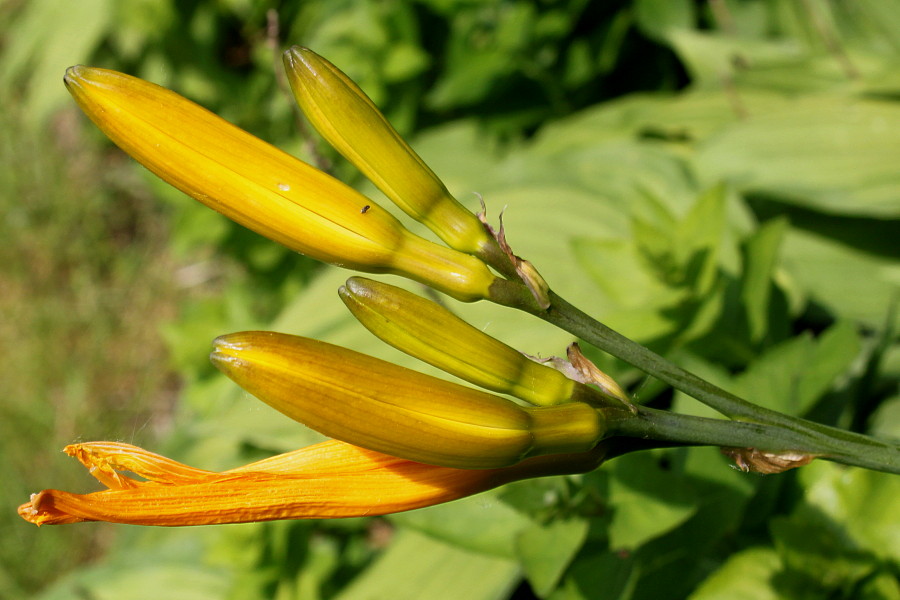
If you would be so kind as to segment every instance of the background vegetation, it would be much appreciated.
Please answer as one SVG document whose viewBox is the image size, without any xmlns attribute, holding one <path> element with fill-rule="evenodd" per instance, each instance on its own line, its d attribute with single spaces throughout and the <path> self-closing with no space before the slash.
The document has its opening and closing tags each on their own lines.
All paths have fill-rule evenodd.
<svg viewBox="0 0 900 600">
<path fill-rule="evenodd" d="M 358 176 L 301 126 L 279 79 L 281 49 L 299 42 L 328 57 L 362 85 L 464 202 L 482 193 L 494 219 L 502 208 L 515 250 L 534 261 L 557 291 L 614 327 L 757 403 L 857 430 L 900 438 L 900 353 L 897 346 L 900 221 L 900 3 L 896 0 L 314 0 L 295 2 L 135 0 L 8 0 L 0 5 L 0 212 L 0 429 L 2 494 L 0 596 L 56 598 L 168 598 L 457 599 L 900 598 L 900 480 L 824 462 L 774 477 L 739 474 L 712 448 L 625 456 L 584 477 L 525 482 L 467 500 L 383 519 L 278 523 L 166 531 L 95 524 L 37 530 L 15 517 L 13 508 L 42 487 L 94 490 L 87 475 L 57 451 L 74 440 L 118 439 L 143 445 L 204 468 L 224 468 L 312 442 L 317 436 L 261 405 L 212 372 L 206 360 L 210 340 L 220 333 L 262 327 L 318 337 L 411 365 L 413 361 L 382 347 L 345 313 L 334 292 L 349 273 L 321 267 L 236 227 L 151 178 L 101 138 L 71 104 L 60 81 L 64 68 L 76 62 L 119 69 L 173 88 L 249 130 L 371 192 Z M 569 340 L 562 332 L 488 306 L 457 307 L 472 322 L 529 354 L 558 355 Z M 700 413 L 696 403 L 599 354 L 597 361 L 647 403 Z"/>
</svg>

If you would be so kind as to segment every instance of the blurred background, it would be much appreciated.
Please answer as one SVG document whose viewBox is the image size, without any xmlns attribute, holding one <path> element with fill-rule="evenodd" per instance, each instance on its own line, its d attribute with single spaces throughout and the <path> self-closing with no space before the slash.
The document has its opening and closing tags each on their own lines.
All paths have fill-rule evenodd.
<svg viewBox="0 0 900 600">
<path fill-rule="evenodd" d="M 273 523 L 171 530 L 92 524 L 37 529 L 16 517 L 15 507 L 41 488 L 93 491 L 98 485 L 60 450 L 68 443 L 101 439 L 126 441 L 213 470 L 312 443 L 318 436 L 263 406 L 216 374 L 206 359 L 213 337 L 232 331 L 265 327 L 325 339 L 429 371 L 378 343 L 345 313 L 335 290 L 350 273 L 323 267 L 238 227 L 159 182 L 110 144 L 73 105 L 61 81 L 65 68 L 78 63 L 121 70 L 171 88 L 252 132 L 382 199 L 299 119 L 281 75 L 280 53 L 300 43 L 330 59 L 360 84 L 461 200 L 475 209 L 482 194 L 494 223 L 501 210 L 512 247 L 537 265 L 556 291 L 613 327 L 755 403 L 859 431 L 900 438 L 897 292 L 900 278 L 900 0 L 190 0 L 4 0 L 0 5 L 0 496 L 0 598 L 88 598 L 251 599 L 523 599 L 900 598 L 900 486 L 898 478 L 824 463 L 765 478 L 736 472 L 715 449 L 685 449 L 625 456 L 586 476 L 525 482 L 453 504 L 380 519 Z M 561 355 L 569 336 L 518 314 L 479 305 L 453 308 L 487 331 L 531 355 Z M 706 415 L 698 404 L 588 347 L 589 354 L 645 403 Z"/>
</svg>

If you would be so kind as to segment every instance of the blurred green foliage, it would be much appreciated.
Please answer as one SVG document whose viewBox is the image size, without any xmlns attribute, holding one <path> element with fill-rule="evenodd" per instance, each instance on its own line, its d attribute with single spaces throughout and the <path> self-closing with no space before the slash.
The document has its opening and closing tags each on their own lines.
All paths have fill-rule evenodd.
<svg viewBox="0 0 900 600">
<path fill-rule="evenodd" d="M 63 0 L 35 0 L 4 7 L 13 24 L 3 33 L 0 84 L 28 109 L 25 120 L 37 127 L 67 101 L 59 79 L 65 65 L 79 61 L 123 70 L 174 88 L 232 121 L 372 192 L 334 153 L 296 134 L 295 115 L 277 80 L 280 49 L 293 42 L 309 46 L 341 67 L 372 96 L 457 196 L 474 208 L 481 193 L 493 219 L 504 206 L 506 231 L 517 253 L 533 261 L 560 295 L 717 384 L 777 410 L 884 436 L 900 437 L 900 352 L 897 345 L 900 214 L 900 0 L 517 0 L 350 0 L 301 2 L 94 0 L 62 15 Z M 172 598 L 553 599 L 900 598 L 900 478 L 820 462 L 782 475 L 762 477 L 738 473 L 712 448 L 629 454 L 586 476 L 524 482 L 466 500 L 382 519 L 276 523 L 168 531 L 124 527 L 104 560 L 70 574 L 45 592 L 43 598 L 155 598 L 163 584 Z M 165 200 L 176 255 L 189 262 L 221 255 L 245 265 L 216 296 L 190 301 L 165 333 L 177 369 L 187 381 L 165 453 L 213 470 L 310 443 L 317 436 L 255 402 L 204 365 L 209 339 L 230 330 L 264 327 L 316 337 L 430 371 L 371 338 L 342 308 L 334 292 L 349 273 L 314 265 L 241 230 L 147 177 L 135 184 Z M 558 355 L 569 340 L 567 334 L 492 305 L 454 306 L 469 321 L 528 354 Z M 627 366 L 595 352 L 592 357 L 645 403 L 707 415 L 694 400 L 662 388 Z M 7 588 L 28 578 L 6 575 Z"/>
</svg>

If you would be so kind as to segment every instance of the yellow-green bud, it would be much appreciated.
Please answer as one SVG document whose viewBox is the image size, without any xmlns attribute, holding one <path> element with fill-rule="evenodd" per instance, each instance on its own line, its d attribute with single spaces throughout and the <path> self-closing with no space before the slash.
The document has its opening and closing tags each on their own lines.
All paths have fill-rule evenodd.
<svg viewBox="0 0 900 600">
<path fill-rule="evenodd" d="M 341 298 L 357 319 L 380 339 L 408 354 L 469 382 L 493 391 L 510 395 L 539 406 L 548 406 L 573 401 L 619 406 L 619 400 L 571 379 L 556 369 L 537 362 L 469 324 L 438 304 L 397 287 L 362 277 L 351 277 L 339 291 Z"/>
<path fill-rule="evenodd" d="M 434 243 L 412 234 L 392 215 L 345 184 L 240 129 L 174 92 L 131 76 L 109 70 L 78 66 L 68 69 L 64 82 L 85 113 L 120 147 L 166 182 L 237 222 L 296 251 L 339 266 L 371 272 L 389 272 L 411 277 L 466 302 L 487 297 L 496 278 L 479 259 Z"/>
<path fill-rule="evenodd" d="M 596 409 L 582 403 L 540 408 L 526 408 L 504 398 L 448 382 L 336 346 L 306 338 L 268 332 L 243 332 L 220 337 L 214 342 L 213 363 L 246 390 L 288 416 L 328 436 L 369 449 L 418 462 L 458 468 L 494 468 L 515 464 L 529 456 L 584 452 L 596 446 L 605 432 L 605 419 Z"/>
<path fill-rule="evenodd" d="M 400 136 L 374 104 L 355 83 L 330 62 L 307 48 L 294 46 L 284 54 L 284 63 L 290 84 L 299 105 L 311 123 L 328 142 L 352 163 L 404 212 L 427 226 L 452 248 L 476 255 L 494 242 L 476 216 L 457 201 L 433 172 Z"/>
</svg>

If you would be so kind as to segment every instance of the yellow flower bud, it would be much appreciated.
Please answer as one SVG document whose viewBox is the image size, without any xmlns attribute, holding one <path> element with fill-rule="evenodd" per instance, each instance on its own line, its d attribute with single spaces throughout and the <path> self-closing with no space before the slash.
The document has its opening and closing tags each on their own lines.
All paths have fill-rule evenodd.
<svg viewBox="0 0 900 600">
<path fill-rule="evenodd" d="M 358 320 L 380 339 L 404 352 L 474 384 L 493 391 L 508 394 L 539 406 L 555 405 L 573 400 L 619 406 L 619 400 L 611 401 L 600 392 L 566 377 L 562 372 L 534 361 L 507 345 L 475 328 L 436 303 L 394 286 L 360 277 L 352 277 L 339 291 L 341 298 Z"/>
<path fill-rule="evenodd" d="M 431 229 L 448 245 L 463 252 L 477 254 L 494 242 L 476 216 L 457 201 L 433 172 L 399 135 L 374 104 L 356 84 L 330 62 L 307 48 L 294 46 L 284 54 L 284 61 L 290 85 L 301 108 L 311 123 L 328 142 L 353 164 L 402 210 Z"/>
<path fill-rule="evenodd" d="M 544 408 L 524 408 L 506 399 L 406 369 L 356 352 L 311 339 L 269 332 L 244 332 L 223 336 L 214 341 L 213 363 L 246 390 L 288 416 L 330 437 L 372 450 L 423 463 L 465 469 L 496 468 L 515 464 L 529 456 L 584 452 L 596 446 L 606 430 L 603 416 L 584 402 Z"/>
<path fill-rule="evenodd" d="M 393 272 L 421 281 L 466 302 L 487 297 L 490 285 L 497 279 L 483 263 L 468 255 L 428 241 L 407 231 L 393 216 L 345 184 L 240 129 L 181 96 L 154 84 L 114 71 L 80 66 L 69 68 L 64 82 L 85 113 L 120 147 L 166 182 L 237 222 L 296 251 L 335 265 L 371 272 Z"/>
</svg>

